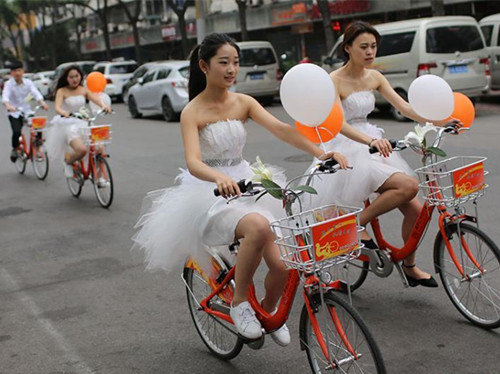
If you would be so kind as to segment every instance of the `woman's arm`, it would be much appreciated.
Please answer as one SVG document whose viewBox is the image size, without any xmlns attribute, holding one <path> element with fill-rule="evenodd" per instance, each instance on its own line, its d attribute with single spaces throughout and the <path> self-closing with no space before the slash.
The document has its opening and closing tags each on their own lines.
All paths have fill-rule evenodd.
<svg viewBox="0 0 500 374">
<path fill-rule="evenodd" d="M 111 112 L 111 108 L 103 103 L 101 99 L 98 95 L 98 94 L 92 92 L 88 90 L 86 90 L 86 94 L 88 99 L 106 111 L 106 113 L 110 113 Z"/>
<path fill-rule="evenodd" d="M 201 153 L 199 143 L 199 129 L 195 117 L 190 110 L 184 110 L 181 114 L 181 129 L 183 140 L 185 157 L 188 170 L 194 176 L 200 179 L 216 183 L 220 194 L 225 197 L 237 195 L 241 195 L 237 182 L 223 173 L 205 164 L 201 159 Z"/>
<path fill-rule="evenodd" d="M 248 107 L 248 116 L 261 125 L 278 138 L 289 144 L 310 154 L 319 159 L 324 160 L 331 158 L 338 162 L 340 166 L 344 169 L 348 167 L 347 161 L 344 156 L 336 152 L 328 152 L 326 153 L 300 133 L 293 127 L 279 120 L 263 108 L 254 98 L 245 95 L 241 95 L 243 99 Z"/>
<path fill-rule="evenodd" d="M 69 117 L 69 115 L 70 113 L 62 109 L 62 105 L 64 98 L 64 96 L 63 89 L 61 88 L 56 91 L 56 93 L 54 106 L 55 112 L 64 117 Z"/>
</svg>

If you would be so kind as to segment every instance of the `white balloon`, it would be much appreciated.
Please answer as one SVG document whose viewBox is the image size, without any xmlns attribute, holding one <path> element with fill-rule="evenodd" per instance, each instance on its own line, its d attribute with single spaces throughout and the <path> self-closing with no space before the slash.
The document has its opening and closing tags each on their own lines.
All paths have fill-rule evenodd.
<svg viewBox="0 0 500 374">
<path fill-rule="evenodd" d="M 451 88 L 445 80 L 435 75 L 427 74 L 419 77 L 412 82 L 408 91 L 408 100 L 413 110 L 420 116 L 431 121 L 438 121 L 449 117 L 452 113 L 454 109 L 454 96 Z"/>
<path fill-rule="evenodd" d="M 327 118 L 331 111 L 335 101 L 336 94 L 335 87 L 332 80 L 326 71 L 319 66 L 309 63 L 303 63 L 295 66 L 286 73 L 280 85 L 280 96 L 282 104 L 287 113 L 295 120 L 305 125 L 312 127 L 318 126 Z"/>
<path fill-rule="evenodd" d="M 105 105 L 110 107 L 111 105 L 111 99 L 109 95 L 103 92 L 100 92 L 98 95 L 103 103 Z M 97 105 L 91 101 L 90 100 L 89 105 L 91 109 L 94 114 L 101 110 L 102 108 Z"/>
</svg>

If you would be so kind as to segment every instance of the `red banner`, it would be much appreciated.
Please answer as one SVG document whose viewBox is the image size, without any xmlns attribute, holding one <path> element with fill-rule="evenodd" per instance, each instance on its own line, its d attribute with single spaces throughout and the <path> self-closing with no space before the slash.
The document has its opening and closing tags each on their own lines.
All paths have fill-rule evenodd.
<svg viewBox="0 0 500 374">
<path fill-rule="evenodd" d="M 338 256 L 355 250 L 358 246 L 357 224 L 355 215 L 351 215 L 347 216 L 344 216 L 337 219 L 328 221 L 312 227 L 312 235 L 314 246 L 315 260 L 319 261 Z"/>
<path fill-rule="evenodd" d="M 453 172 L 453 180 L 455 197 L 461 197 L 466 196 L 470 194 L 479 190 L 483 189 L 485 185 L 484 172 L 484 168 L 483 161 L 479 163 L 473 164 L 459 170 Z"/>
</svg>

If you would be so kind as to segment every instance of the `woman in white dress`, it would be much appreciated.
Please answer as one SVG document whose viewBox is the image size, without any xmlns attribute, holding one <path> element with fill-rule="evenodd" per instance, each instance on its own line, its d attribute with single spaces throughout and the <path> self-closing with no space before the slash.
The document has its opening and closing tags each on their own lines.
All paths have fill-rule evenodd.
<svg viewBox="0 0 500 374">
<path fill-rule="evenodd" d="M 375 108 L 375 99 L 373 91 L 377 90 L 385 99 L 405 116 L 423 124 L 427 120 L 417 115 L 406 101 L 397 94 L 383 75 L 370 67 L 375 57 L 380 36 L 376 30 L 366 22 L 356 21 L 349 25 L 345 32 L 342 47 L 347 60 L 344 66 L 330 74 L 337 89 L 337 101 L 341 101 L 344 114 L 344 123 L 340 134 L 327 144 L 325 149 L 342 153 L 348 160 L 353 169 L 348 172 L 316 180 L 314 186 L 319 194 L 313 197 L 313 204 L 318 205 L 333 201 L 337 203 L 356 206 L 363 206 L 363 202 L 376 192 L 379 196 L 360 214 L 360 223 L 364 226 L 374 218 L 397 207 L 403 214 L 402 233 L 403 240 L 407 239 L 421 210 L 422 206 L 417 197 L 418 183 L 409 165 L 397 154 L 392 152 L 392 148 L 387 140 L 382 138 L 384 130 L 368 122 L 367 117 Z M 430 274 L 422 271 L 415 264 L 415 252 L 403 261 L 403 268 L 407 276 L 410 286 L 437 287 L 437 283 Z M 368 248 L 378 248 L 365 231 L 363 241 Z M 381 153 L 369 155 L 367 146 L 377 148 Z"/>
<path fill-rule="evenodd" d="M 104 109 L 109 113 L 111 109 L 103 103 L 98 95 L 89 91 L 83 87 L 83 74 L 78 66 L 74 65 L 65 69 L 58 81 L 55 99 L 55 110 L 58 114 L 53 118 L 48 132 L 46 146 L 50 159 L 63 161 L 65 175 L 69 178 L 73 176 L 73 163 L 81 159 L 86 155 L 87 149 L 81 137 L 81 128 L 87 126 L 87 122 L 74 117 L 70 117 L 71 113 L 78 112 L 85 104 L 87 99 Z"/>
<path fill-rule="evenodd" d="M 141 217 L 137 225 L 139 230 L 134 237 L 135 244 L 144 249 L 148 269 L 171 269 L 180 266 L 182 260 L 199 248 L 232 244 L 236 240 L 241 240 L 236 261 L 235 290 L 230 313 L 238 332 L 249 339 L 261 337 L 261 326 L 247 300 L 247 290 L 254 274 L 263 256 L 269 269 L 265 282 L 266 293 L 261 305 L 268 313 L 273 311 L 283 289 L 287 275 L 268 222 L 283 215 L 282 202 L 267 195 L 255 203 L 255 198 L 237 200 L 227 204 L 225 200 L 214 196 L 212 191 L 216 185 L 222 196 L 227 197 L 240 195 L 237 180 L 252 177 L 252 172 L 247 161 L 241 157 L 246 140 L 245 123 L 249 117 L 280 139 L 321 159 L 333 158 L 346 168 L 347 161 L 338 153 L 325 153 L 290 126 L 278 120 L 269 113 L 252 97 L 228 91 L 235 82 L 239 67 L 239 49 L 232 38 L 224 34 L 210 34 L 191 54 L 189 89 L 190 102 L 181 114 L 181 125 L 187 168 L 176 179 L 181 183 L 176 186 L 150 193 L 148 200 L 153 204 Z M 290 340 L 288 329 L 284 326 L 271 334 L 273 338 L 279 345 L 287 345 Z M 279 183 L 282 175 L 274 178 Z"/>
</svg>

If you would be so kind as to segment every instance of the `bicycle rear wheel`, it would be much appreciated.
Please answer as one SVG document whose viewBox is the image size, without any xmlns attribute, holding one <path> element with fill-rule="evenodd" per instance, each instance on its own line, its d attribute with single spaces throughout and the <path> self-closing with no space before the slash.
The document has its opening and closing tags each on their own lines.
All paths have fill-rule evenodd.
<svg viewBox="0 0 500 374">
<path fill-rule="evenodd" d="M 66 178 L 67 185 L 71 193 L 74 197 L 78 197 L 81 193 L 84 181 L 83 176 L 80 172 L 75 171 L 73 176 L 70 178 Z"/>
<path fill-rule="evenodd" d="M 107 209 L 111 204 L 113 200 L 113 180 L 110 168 L 105 158 L 100 155 L 95 157 L 95 175 L 93 175 L 93 184 L 96 197 L 101 206 Z"/>
<path fill-rule="evenodd" d="M 330 273 L 332 280 L 340 280 L 343 282 L 344 288 L 340 289 L 340 291 L 346 293 L 348 292 L 347 285 L 349 282 L 350 286 L 350 291 L 352 292 L 359 288 L 363 284 L 367 277 L 369 270 L 369 262 L 366 262 L 359 259 L 355 259 L 338 266 L 333 266 L 327 270 Z"/>
<path fill-rule="evenodd" d="M 459 224 L 454 223 L 447 225 L 446 229 L 451 246 L 458 262 L 463 269 L 465 275 L 462 275 L 453 261 L 441 235 L 437 235 L 435 243 L 436 265 L 442 282 L 447 294 L 459 312 L 474 324 L 487 329 L 500 327 L 500 251 L 494 242 L 481 230 L 474 226 L 463 222 Z M 467 248 L 471 256 L 466 253 Z"/>
<path fill-rule="evenodd" d="M 319 307 L 320 313 L 315 313 L 313 322 L 305 305 L 302 310 L 300 324 L 301 349 L 306 351 L 310 366 L 313 373 L 337 372 L 342 373 L 386 373 L 385 367 L 381 353 L 367 326 L 357 311 L 349 304 L 340 297 L 331 292 L 324 294 L 324 300 L 327 308 L 322 308 L 319 294 L 314 295 L 313 300 Z M 331 362 L 326 358 L 320 345 L 321 338 L 332 356 L 333 368 Z M 317 337 L 313 326 L 318 326 L 322 337 Z"/>
<path fill-rule="evenodd" d="M 49 169 L 49 162 L 47 153 L 43 145 L 34 146 L 34 151 L 31 158 L 33 168 L 34 172 L 38 179 L 43 180 L 47 177 Z"/>
<path fill-rule="evenodd" d="M 19 147 L 18 154 L 18 156 L 15 162 L 15 166 L 17 171 L 21 174 L 24 174 L 25 170 L 26 170 L 27 156 L 25 151 L 24 144 L 21 143 Z"/>
<path fill-rule="evenodd" d="M 241 351 L 243 344 L 236 334 L 235 326 L 203 311 L 200 307 L 198 303 L 206 297 L 212 292 L 212 288 L 209 283 L 214 282 L 214 277 L 206 274 L 199 266 L 195 266 L 185 267 L 183 275 L 186 282 L 186 290 L 188 305 L 194 324 L 199 335 L 204 343 L 214 355 L 224 360 L 229 360 L 237 356 Z M 230 301 L 224 297 L 224 294 L 213 298 L 211 304 L 212 308 L 220 310 L 229 310 L 229 305 Z M 218 274 L 219 270 L 227 267 L 213 258 L 214 274 Z M 229 287 L 225 294 L 232 298 L 233 288 Z"/>
</svg>

